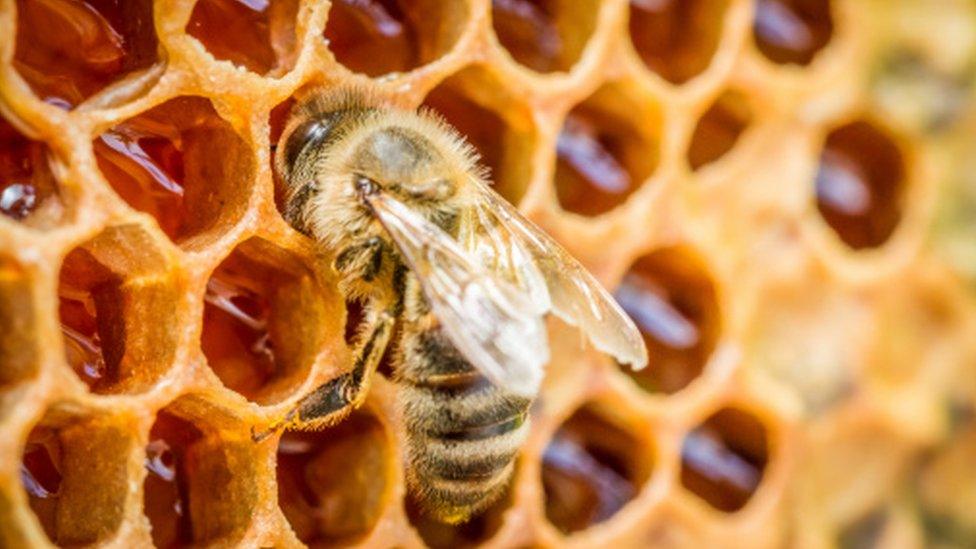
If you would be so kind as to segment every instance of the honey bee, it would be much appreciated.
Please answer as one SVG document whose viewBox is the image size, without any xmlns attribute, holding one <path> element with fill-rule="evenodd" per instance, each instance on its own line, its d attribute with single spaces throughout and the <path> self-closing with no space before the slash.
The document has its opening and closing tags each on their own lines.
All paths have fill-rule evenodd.
<svg viewBox="0 0 976 549">
<path fill-rule="evenodd" d="M 354 360 L 351 370 L 321 385 L 299 401 L 285 417 L 254 438 L 259 441 L 281 428 L 313 429 L 336 423 L 363 402 L 372 376 L 389 346 L 404 430 L 407 489 L 424 513 L 441 522 L 457 523 L 486 508 L 504 492 L 514 469 L 515 457 L 528 432 L 528 411 L 539 390 L 549 353 L 544 318 L 550 312 L 583 330 L 594 346 L 639 369 L 647 364 L 647 352 L 637 328 L 600 284 L 566 251 L 491 189 L 473 148 L 453 129 L 430 112 L 398 109 L 361 90 L 318 90 L 294 107 L 275 153 L 278 173 L 285 189 L 284 216 L 290 224 L 316 241 L 336 272 L 340 293 L 363 306 L 363 322 L 352 343 Z"/>
</svg>

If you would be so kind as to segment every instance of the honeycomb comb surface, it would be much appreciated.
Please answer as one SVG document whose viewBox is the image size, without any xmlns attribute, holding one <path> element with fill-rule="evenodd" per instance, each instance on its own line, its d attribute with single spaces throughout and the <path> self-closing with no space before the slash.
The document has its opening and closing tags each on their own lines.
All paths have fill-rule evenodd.
<svg viewBox="0 0 976 549">
<path fill-rule="evenodd" d="M 0 547 L 85 546 L 398 547 L 973 547 L 976 543 L 972 465 L 976 460 L 976 94 L 976 7 L 964 0 L 722 0 L 275 0 L 0 0 L 0 432 Z M 392 383 L 379 376 L 364 407 L 335 428 L 251 442 L 251 430 L 279 418 L 300 397 L 350 366 L 344 335 L 354 319 L 313 244 L 290 228 L 278 213 L 271 152 L 290 105 L 313 85 L 363 84 L 407 107 L 426 105 L 440 112 L 479 148 L 499 190 L 579 257 L 616 295 L 641 329 L 652 355 L 649 370 L 634 374 L 580 345 L 576 331 L 551 323 L 553 357 L 513 484 L 505 498 L 466 525 L 447 527 L 418 516 L 405 495 L 401 436 Z"/>
</svg>

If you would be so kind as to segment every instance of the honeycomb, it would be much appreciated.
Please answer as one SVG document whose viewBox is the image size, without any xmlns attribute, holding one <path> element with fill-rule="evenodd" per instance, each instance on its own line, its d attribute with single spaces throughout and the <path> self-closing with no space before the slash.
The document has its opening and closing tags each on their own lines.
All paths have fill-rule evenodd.
<svg viewBox="0 0 976 549">
<path fill-rule="evenodd" d="M 976 105 L 976 5 L 966 0 L 332 0 L 0 0 L 0 431 L 0 546 L 467 547 L 976 547 Z M 582 345 L 576 330 L 551 322 L 553 356 L 512 487 L 501 501 L 468 523 L 449 527 L 424 518 L 406 499 L 401 455 L 404 444 L 393 384 L 379 373 L 366 404 L 345 421 L 321 432 L 288 432 L 254 444 L 249 433 L 282 416 L 302 395 L 349 367 L 348 333 L 358 314 L 338 294 L 327 255 L 282 221 L 271 156 L 289 109 L 311 86 L 364 85 L 408 108 L 426 104 L 456 126 L 478 148 L 498 190 L 564 244 L 610 288 L 641 329 L 651 354 L 650 368 L 634 374 Z"/>
</svg>

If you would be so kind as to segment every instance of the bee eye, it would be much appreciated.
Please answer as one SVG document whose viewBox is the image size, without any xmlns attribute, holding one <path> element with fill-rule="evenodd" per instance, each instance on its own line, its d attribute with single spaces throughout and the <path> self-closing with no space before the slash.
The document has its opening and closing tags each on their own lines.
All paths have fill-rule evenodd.
<svg viewBox="0 0 976 549">
<path fill-rule="evenodd" d="M 330 119 L 313 119 L 300 124 L 289 136 L 284 146 L 285 162 L 289 170 L 293 167 L 299 156 L 307 148 L 320 146 L 327 138 L 333 125 Z"/>
</svg>

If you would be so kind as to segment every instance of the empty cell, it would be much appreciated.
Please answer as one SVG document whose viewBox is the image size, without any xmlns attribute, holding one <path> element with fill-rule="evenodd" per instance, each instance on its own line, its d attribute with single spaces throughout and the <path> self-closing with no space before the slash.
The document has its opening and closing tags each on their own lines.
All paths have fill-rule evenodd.
<svg viewBox="0 0 976 549">
<path fill-rule="evenodd" d="M 122 524 L 124 504 L 129 490 L 129 483 L 127 478 L 129 457 L 136 448 L 129 420 L 115 417 L 64 418 L 62 414 L 49 413 L 29 434 L 21 457 L 20 478 L 31 508 L 49 539 L 60 547 L 93 544 L 110 539 Z"/>
<path fill-rule="evenodd" d="M 557 162 L 555 174 L 555 183 L 558 200 L 564 210 L 586 216 L 595 216 L 608 212 L 621 204 L 644 183 L 657 166 L 659 144 L 657 134 L 660 122 L 660 114 L 657 107 L 639 99 L 624 84 L 607 84 L 567 115 L 557 141 Z"/>
<path fill-rule="evenodd" d="M 206 287 L 201 345 L 210 367 L 225 386 L 256 402 L 264 404 L 287 398 L 307 376 L 326 335 L 324 324 L 327 313 L 320 289 L 311 273 L 296 257 L 266 241 L 255 238 L 241 245 L 215 269 Z"/>
<path fill-rule="evenodd" d="M 732 150 L 741 135 L 751 122 L 752 114 L 747 98 L 741 93 L 734 91 L 726 91 L 714 102 L 699 120 L 692 137 L 687 156 L 689 165 L 696 170 L 719 159 Z"/>
<path fill-rule="evenodd" d="M 437 0 L 334 0 L 330 9 L 325 34 L 330 50 L 341 64 L 352 71 L 372 76 L 406 72 L 436 60 L 452 48 L 463 30 L 468 15 L 466 2 L 444 2 Z"/>
<path fill-rule="evenodd" d="M 31 226 L 46 227 L 53 225 L 60 217 L 63 208 L 59 197 L 57 184 L 48 164 L 50 151 L 44 143 L 27 138 L 18 131 L 6 120 L 0 117 L 0 213 L 8 218 L 23 222 Z"/>
<path fill-rule="evenodd" d="M 495 190 L 516 206 L 526 190 L 531 173 L 531 157 L 534 138 L 528 117 L 506 116 L 506 109 L 486 105 L 487 101 L 478 99 L 484 97 L 494 97 L 498 87 L 497 83 L 485 80 L 484 74 L 467 72 L 448 80 L 433 90 L 427 97 L 424 104 L 442 116 L 474 146 L 481 158 L 481 164 L 490 169 L 489 180 Z"/>
<path fill-rule="evenodd" d="M 255 445 L 249 436 L 240 434 L 247 428 L 236 424 L 231 417 L 205 403 L 191 401 L 190 396 L 159 411 L 149 433 L 144 460 L 146 474 L 143 486 L 143 510 L 151 525 L 153 542 L 156 547 L 165 548 L 218 544 L 235 545 L 249 525 L 256 510 L 258 496 L 254 486 L 260 464 Z"/>
<path fill-rule="evenodd" d="M 43 101 L 67 109 L 71 108 L 125 75 L 150 67 L 158 60 L 157 43 L 150 0 L 17 0 L 17 33 L 14 67 Z"/>
<path fill-rule="evenodd" d="M 868 121 L 858 120 L 835 129 L 828 134 L 820 158 L 820 163 L 815 182 L 817 208 L 823 218 L 843 242 L 854 249 L 874 248 L 884 244 L 897 227 L 902 215 L 907 170 L 901 150 L 892 137 L 879 127 Z"/>
<path fill-rule="evenodd" d="M 359 410 L 334 427 L 314 432 L 285 432 L 279 442 L 277 453 L 278 504 L 298 538 L 313 547 L 330 546 L 347 546 L 361 540 L 373 529 L 388 503 L 393 483 L 391 477 L 391 446 L 382 425 L 365 411 Z"/>
<path fill-rule="evenodd" d="M 595 29 L 601 3 L 591 0 L 492 0 L 492 25 L 498 41 L 517 62 L 532 70 L 543 73 L 570 70 L 579 59 L 590 37 Z"/>
<path fill-rule="evenodd" d="M 615 293 L 615 297 L 640 330 L 648 349 L 650 363 L 643 370 L 633 371 L 627 366 L 621 368 L 644 389 L 651 392 L 673 393 L 684 388 L 701 374 L 715 346 L 720 330 L 720 318 L 715 287 L 702 262 L 690 251 L 680 248 L 665 248 L 640 258 L 631 266 Z"/>
<path fill-rule="evenodd" d="M 744 507 L 758 488 L 762 480 L 768 460 L 769 449 L 765 427 L 750 413 L 734 408 L 723 408 L 687 434 L 682 446 L 681 483 L 688 490 L 718 510 L 726 512 L 734 512 Z"/>
<path fill-rule="evenodd" d="M 595 405 L 588 405 L 575 412 L 567 421 L 562 424 L 549 443 L 543 455 L 542 480 L 545 496 L 545 509 L 548 520 L 563 533 L 568 534 L 608 520 L 638 494 L 650 476 L 653 466 L 652 443 L 645 434 L 637 434 Z"/>
<path fill-rule="evenodd" d="M 152 215 L 169 238 L 181 243 L 190 238 L 232 223 L 244 212 L 249 191 L 254 182 L 254 162 L 248 147 L 229 125 L 219 117 L 208 100 L 197 97 L 181 97 L 174 99 L 112 127 L 96 139 L 93 144 L 99 169 L 120 197 L 135 209 Z"/>
<path fill-rule="evenodd" d="M 38 371 L 38 353 L 37 338 L 35 334 L 35 315 L 32 291 L 29 276 L 13 261 L 0 257 L 0 391 L 21 381 L 32 378 Z"/>
<path fill-rule="evenodd" d="M 629 30 L 633 46 L 646 67 L 672 83 L 681 84 L 704 71 L 709 65 L 716 51 L 722 34 L 724 17 L 728 4 L 728 0 L 630 0 Z"/>
<path fill-rule="evenodd" d="M 826 46 L 830 40 L 833 32 L 833 21 L 831 13 L 830 0 L 757 0 L 753 25 L 753 35 L 757 46 L 762 54 L 775 63 L 785 64 L 808 65 L 818 52 Z"/>
<path fill-rule="evenodd" d="M 293 64 L 296 54 L 297 42 L 295 32 L 295 19 L 298 7 L 298 0 L 197 0 L 186 28 L 187 33 L 200 41 L 217 60 L 226 60 L 259 74 L 284 72 Z"/>
<path fill-rule="evenodd" d="M 70 252 L 63 261 L 58 284 L 59 318 L 67 363 L 94 393 L 139 393 L 147 389 L 169 370 L 176 347 L 180 321 L 179 294 L 174 283 L 175 274 L 166 267 L 164 257 L 146 233 L 132 225 L 109 229 Z"/>
</svg>

